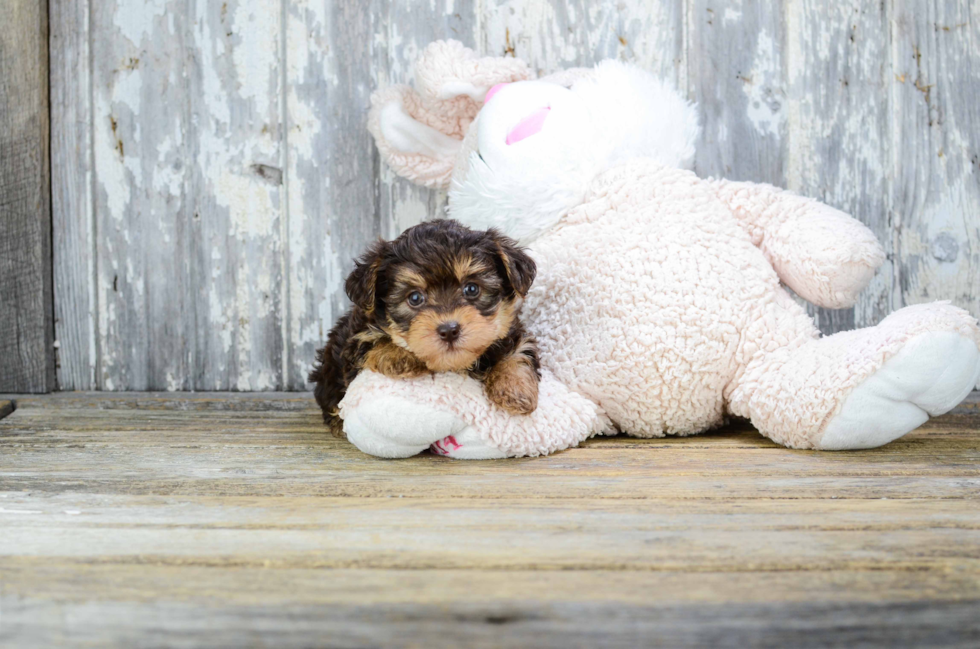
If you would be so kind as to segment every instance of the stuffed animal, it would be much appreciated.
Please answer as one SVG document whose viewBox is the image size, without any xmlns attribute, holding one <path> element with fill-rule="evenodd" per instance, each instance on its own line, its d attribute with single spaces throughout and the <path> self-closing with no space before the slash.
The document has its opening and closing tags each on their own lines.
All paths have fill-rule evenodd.
<svg viewBox="0 0 980 649">
<path fill-rule="evenodd" d="M 537 280 L 526 298 L 522 317 L 539 342 L 543 370 L 538 409 L 528 416 L 509 415 L 488 403 L 478 382 L 453 373 L 400 381 L 364 371 L 353 383 L 340 407 L 347 437 L 364 452 L 385 457 L 409 457 L 426 449 L 455 458 L 497 458 L 551 453 L 597 434 L 620 432 L 639 437 L 695 434 L 722 425 L 730 414 L 747 418 L 766 437 L 790 448 L 830 450 L 870 448 L 886 444 L 957 405 L 980 381 L 980 330 L 970 313 L 944 302 L 901 308 L 876 326 L 824 337 L 783 285 L 811 303 L 832 309 L 852 306 L 885 257 L 873 234 L 854 218 L 824 204 L 769 185 L 700 178 L 689 170 L 699 130 L 695 108 L 672 88 L 633 66 L 613 60 L 533 81 L 527 64 L 511 58 L 481 58 L 455 41 L 433 42 L 417 62 L 416 91 L 399 85 L 375 94 L 368 124 L 384 161 L 397 173 L 427 187 L 449 188 L 449 216 L 473 228 L 495 227 L 526 245 L 538 266 Z"/>
</svg>

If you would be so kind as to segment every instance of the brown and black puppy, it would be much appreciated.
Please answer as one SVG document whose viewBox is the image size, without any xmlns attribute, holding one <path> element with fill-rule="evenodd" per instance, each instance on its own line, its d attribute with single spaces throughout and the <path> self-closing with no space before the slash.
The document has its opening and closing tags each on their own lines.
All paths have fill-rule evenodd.
<svg viewBox="0 0 980 649">
<path fill-rule="evenodd" d="M 483 232 L 471 230 L 452 220 L 437 220 L 412 227 L 391 242 L 377 241 L 357 262 L 344 287 L 353 305 L 331 330 L 326 346 L 318 351 L 316 365 L 308 379 L 316 384 L 315 396 L 331 429 L 340 435 L 343 426 L 336 410 L 349 385 L 363 368 L 394 377 L 413 377 L 435 372 L 465 372 L 483 383 L 488 399 L 511 413 L 527 414 L 536 409 L 540 371 L 535 341 L 524 329 L 518 317 L 522 302 L 535 277 L 535 263 L 513 240 L 493 230 Z"/>
</svg>

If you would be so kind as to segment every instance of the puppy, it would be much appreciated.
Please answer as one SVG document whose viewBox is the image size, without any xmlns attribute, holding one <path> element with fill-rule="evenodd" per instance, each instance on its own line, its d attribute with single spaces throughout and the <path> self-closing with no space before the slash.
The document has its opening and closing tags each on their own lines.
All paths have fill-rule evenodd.
<svg viewBox="0 0 980 649">
<path fill-rule="evenodd" d="M 465 372 L 483 383 L 487 398 L 510 413 L 529 414 L 536 409 L 540 368 L 535 340 L 524 329 L 518 317 L 522 302 L 534 279 L 536 269 L 533 260 L 518 247 L 516 242 L 492 229 L 484 232 L 472 231 L 453 220 L 437 220 L 412 227 L 391 242 L 377 241 L 357 262 L 344 287 L 353 305 L 331 330 L 326 346 L 319 350 L 309 380 L 316 384 L 315 397 L 323 412 L 324 420 L 335 434 L 343 434 L 337 407 L 350 384 L 363 368 L 392 377 L 416 377 L 435 372 Z"/>
</svg>

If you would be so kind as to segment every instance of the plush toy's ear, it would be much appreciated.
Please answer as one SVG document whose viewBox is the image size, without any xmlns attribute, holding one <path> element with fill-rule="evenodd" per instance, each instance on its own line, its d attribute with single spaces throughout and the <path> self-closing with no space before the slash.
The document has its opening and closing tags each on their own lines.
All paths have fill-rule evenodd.
<svg viewBox="0 0 980 649">
<path fill-rule="evenodd" d="M 532 258 L 512 239 L 491 228 L 487 233 L 494 243 L 499 261 L 505 274 L 515 293 L 522 297 L 526 296 L 534 280 L 536 273 L 536 265 Z"/>
<path fill-rule="evenodd" d="M 427 46 L 416 65 L 417 92 L 406 86 L 395 86 L 377 92 L 371 97 L 372 104 L 367 127 L 375 139 L 382 158 L 396 173 L 418 184 L 432 188 L 448 188 L 457 152 L 469 126 L 482 106 L 487 91 L 496 84 L 527 79 L 531 75 L 526 62 L 511 58 L 480 57 L 457 41 L 436 41 Z"/>
<path fill-rule="evenodd" d="M 447 188 L 452 175 L 453 166 L 461 140 L 446 134 L 446 129 L 437 128 L 441 121 L 425 110 L 417 93 L 407 86 L 393 86 L 372 95 L 372 108 L 369 114 L 367 127 L 374 138 L 382 159 L 399 175 L 425 187 L 434 188 Z"/>
<path fill-rule="evenodd" d="M 529 79 L 531 75 L 528 65 L 522 60 L 510 57 L 480 57 L 472 50 L 453 40 L 431 42 L 422 53 L 416 65 L 416 80 L 419 91 L 426 105 L 435 106 L 442 102 L 449 102 L 453 105 L 442 108 L 453 115 L 469 113 L 470 120 L 483 104 L 486 94 L 494 85 Z M 454 134 L 460 137 L 464 134 L 464 129 Z"/>
<path fill-rule="evenodd" d="M 370 315 L 375 311 L 378 292 L 378 283 L 380 270 L 386 253 L 390 244 L 379 239 L 359 258 L 355 262 L 355 268 L 346 279 L 345 288 L 346 293 L 352 303 Z"/>
</svg>

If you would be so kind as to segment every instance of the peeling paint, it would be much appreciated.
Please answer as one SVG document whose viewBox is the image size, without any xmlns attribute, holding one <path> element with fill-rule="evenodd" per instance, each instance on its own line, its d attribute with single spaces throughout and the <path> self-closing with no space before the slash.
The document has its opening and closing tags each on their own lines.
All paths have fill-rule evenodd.
<svg viewBox="0 0 980 649">
<path fill-rule="evenodd" d="M 270 53 L 278 52 L 279 36 L 280 6 L 278 2 L 256 1 L 258 2 L 240 2 L 237 6 L 232 28 L 239 34 L 248 33 L 248 45 L 235 47 L 233 57 L 239 85 L 238 94 L 244 99 L 253 99 L 260 109 L 266 107 L 273 101 L 272 94 L 278 87 L 278 66 L 269 66 Z"/>
<path fill-rule="evenodd" d="M 782 73 L 773 37 L 763 30 L 758 36 L 754 61 L 754 66 L 745 80 L 743 89 L 748 99 L 746 115 L 759 134 L 778 137 L 781 133 L 785 119 L 784 102 L 784 94 L 782 90 Z"/>
<path fill-rule="evenodd" d="M 167 9 L 168 0 L 145 0 L 141 2 L 124 0 L 117 5 L 113 22 L 120 35 L 128 40 L 134 45 L 139 46 L 145 36 L 153 31 L 156 19 L 164 14 Z"/>
</svg>

